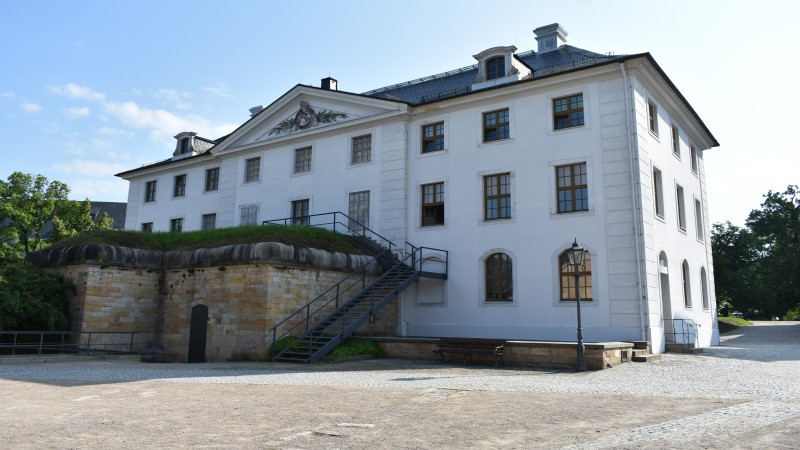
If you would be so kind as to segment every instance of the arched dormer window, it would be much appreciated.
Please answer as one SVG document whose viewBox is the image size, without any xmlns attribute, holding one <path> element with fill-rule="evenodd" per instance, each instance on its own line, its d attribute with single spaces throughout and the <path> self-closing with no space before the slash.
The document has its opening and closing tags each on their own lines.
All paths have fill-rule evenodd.
<svg viewBox="0 0 800 450">
<path fill-rule="evenodd" d="M 513 301 L 513 281 L 512 260 L 510 256 L 504 253 L 494 253 L 487 257 L 485 261 L 485 280 L 486 302 L 509 302 Z"/>
<path fill-rule="evenodd" d="M 187 137 L 180 140 L 179 151 L 180 154 L 184 154 L 190 151 L 190 139 L 191 138 Z"/>
<path fill-rule="evenodd" d="M 486 80 L 492 80 L 504 77 L 506 73 L 505 70 L 505 56 L 499 56 L 486 60 Z"/>
<path fill-rule="evenodd" d="M 576 301 L 576 287 L 575 283 L 576 275 L 575 267 L 570 264 L 566 250 L 559 256 L 560 278 L 560 301 Z M 591 254 L 587 252 L 583 266 L 579 268 L 580 278 L 580 294 L 581 301 L 593 301 L 592 282 L 592 277 Z"/>
</svg>

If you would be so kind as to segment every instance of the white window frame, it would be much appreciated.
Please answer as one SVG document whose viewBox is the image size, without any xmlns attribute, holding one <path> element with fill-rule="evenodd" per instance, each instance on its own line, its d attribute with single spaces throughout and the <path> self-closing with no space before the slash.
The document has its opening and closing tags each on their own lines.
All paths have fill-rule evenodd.
<svg viewBox="0 0 800 450">
<path fill-rule="evenodd" d="M 253 203 L 251 204 L 244 204 L 239 206 L 239 219 L 238 226 L 245 226 L 258 225 L 259 219 L 260 208 L 258 203 Z M 249 216 L 252 215 L 253 219 L 253 223 L 246 222 L 244 221 L 245 217 L 244 215 L 246 210 L 251 210 L 254 209 L 254 213 L 249 213 L 247 218 L 249 219 Z"/>
</svg>

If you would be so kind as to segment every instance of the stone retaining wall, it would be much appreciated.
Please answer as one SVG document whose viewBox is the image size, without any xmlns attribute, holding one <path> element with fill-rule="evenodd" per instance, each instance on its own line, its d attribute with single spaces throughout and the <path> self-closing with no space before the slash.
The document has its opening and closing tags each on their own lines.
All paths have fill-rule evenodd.
<svg viewBox="0 0 800 450">
<path fill-rule="evenodd" d="M 70 317 L 73 331 L 85 333 L 91 331 L 138 332 L 143 334 L 136 341 L 148 343 L 133 350 L 158 354 L 160 360 L 187 361 L 192 307 L 202 304 L 208 307 L 206 358 L 210 361 L 262 359 L 272 341 L 266 332 L 294 311 L 344 278 L 354 269 L 369 261 L 370 257 L 294 247 L 277 243 L 261 243 L 181 252 L 163 252 L 99 245 L 44 250 L 30 255 L 28 261 L 60 275 L 76 285 L 76 294 L 70 298 Z M 359 332 L 375 335 L 395 335 L 397 330 L 396 299 Z M 331 310 L 332 306 L 317 313 L 317 319 Z"/>
<path fill-rule="evenodd" d="M 527 341 L 507 341 L 504 359 L 506 366 L 513 367 L 517 366 L 568 369 L 575 369 L 577 365 L 577 348 L 575 343 L 561 342 Z M 382 347 L 386 357 L 392 358 L 419 359 L 433 360 L 432 347 L 440 340 L 435 338 L 414 338 L 380 337 L 373 336 L 368 338 L 375 341 Z M 591 343 L 585 344 L 585 362 L 588 370 L 602 370 L 631 360 L 633 344 L 626 342 L 609 342 L 605 343 Z M 474 363 L 479 364 L 495 364 L 495 358 L 491 356 L 479 355 L 474 357 Z M 444 356 L 446 362 L 463 363 L 464 355 L 448 354 Z"/>
</svg>

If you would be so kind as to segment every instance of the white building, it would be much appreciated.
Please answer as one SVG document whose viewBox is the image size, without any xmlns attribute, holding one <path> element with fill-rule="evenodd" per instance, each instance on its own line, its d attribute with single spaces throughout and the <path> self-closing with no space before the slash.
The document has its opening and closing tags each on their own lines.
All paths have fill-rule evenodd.
<svg viewBox="0 0 800 450">
<path fill-rule="evenodd" d="M 189 230 L 260 223 L 265 220 L 342 210 L 394 242 L 449 250 L 448 280 L 421 280 L 400 295 L 400 329 L 403 336 L 460 336 L 542 340 L 575 340 L 575 292 L 572 273 L 562 274 L 561 254 L 576 238 L 591 254 L 581 285 L 584 334 L 587 341 L 649 340 L 656 352 L 689 322 L 696 324 L 697 344 L 704 347 L 718 342 L 703 152 L 719 145 L 704 123 L 649 53 L 615 56 L 598 54 L 565 44 L 566 30 L 555 24 L 535 29 L 538 50 L 518 53 L 516 47 L 494 47 L 473 55 L 478 64 L 360 94 L 339 91 L 333 78 L 324 79 L 320 88 L 298 84 L 268 106 L 251 108 L 251 118 L 229 135 L 213 141 L 186 132 L 176 135 L 177 147 L 172 159 L 117 174 L 130 182 L 126 226 L 130 230 Z"/>
</svg>

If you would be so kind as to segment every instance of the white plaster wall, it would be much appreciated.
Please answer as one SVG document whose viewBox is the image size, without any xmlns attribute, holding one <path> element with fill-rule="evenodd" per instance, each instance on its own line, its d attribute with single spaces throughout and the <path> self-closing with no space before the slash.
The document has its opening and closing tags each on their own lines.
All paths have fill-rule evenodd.
<svg viewBox="0 0 800 450">
<path fill-rule="evenodd" d="M 711 263 L 710 226 L 708 217 L 702 158 L 698 158 L 698 170 L 695 174 L 691 169 L 690 147 L 695 141 L 686 131 L 685 119 L 679 112 L 670 110 L 655 88 L 650 87 L 634 76 L 632 80 L 638 144 L 645 240 L 647 293 L 649 310 L 648 321 L 649 331 L 652 336 L 654 351 L 664 351 L 664 319 L 690 319 L 699 325 L 698 332 L 699 344 L 704 347 L 718 344 L 718 331 L 716 325 L 716 306 L 713 287 L 713 267 Z M 657 259 L 662 250 L 667 255 L 671 304 L 671 317 L 665 317 L 661 297 L 662 290 Z M 661 171 L 664 203 L 664 218 L 659 217 L 655 213 L 652 173 L 654 166 Z M 691 307 L 684 306 L 681 270 L 681 265 L 684 260 L 689 264 Z M 686 231 L 679 229 L 676 191 L 677 184 L 684 188 Z M 654 101 L 658 107 L 658 136 L 649 130 L 647 101 Z M 694 199 L 700 199 L 703 213 L 703 239 L 697 239 Z M 676 157 L 672 149 L 671 126 L 676 123 L 680 130 L 680 158 Z M 704 309 L 702 303 L 701 268 L 706 269 L 709 300 L 709 308 Z"/>
<path fill-rule="evenodd" d="M 442 290 L 429 280 L 427 288 L 420 286 L 406 294 L 403 329 L 410 335 L 427 336 L 461 335 L 526 339 L 573 340 L 576 335 L 576 303 L 558 301 L 558 255 L 576 239 L 593 253 L 593 302 L 582 304 L 584 335 L 587 341 L 640 339 L 640 327 L 635 278 L 635 261 L 629 236 L 632 221 L 629 168 L 624 155 L 624 108 L 622 83 L 611 79 L 562 87 L 503 100 L 489 99 L 474 105 L 431 112 L 414 118 L 409 127 L 408 230 L 412 244 L 449 249 L 449 276 L 441 302 Z M 588 164 L 590 211 L 556 215 L 554 166 L 583 161 Z M 484 301 L 484 257 L 499 251 L 513 256 L 514 301 L 510 303 L 488 303 Z M 512 219 L 497 221 L 483 221 L 482 180 L 483 175 L 511 172 Z M 552 131 L 552 98 L 580 92 L 584 94 L 585 126 L 559 131 Z M 421 185 L 440 181 L 445 182 L 445 226 L 420 228 Z M 511 113 L 511 139 L 482 144 L 481 113 L 507 107 Z M 445 151 L 420 155 L 421 125 L 444 121 L 446 130 Z"/>
</svg>

